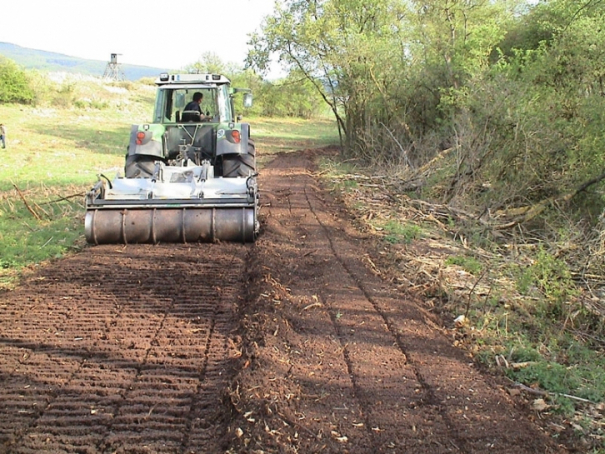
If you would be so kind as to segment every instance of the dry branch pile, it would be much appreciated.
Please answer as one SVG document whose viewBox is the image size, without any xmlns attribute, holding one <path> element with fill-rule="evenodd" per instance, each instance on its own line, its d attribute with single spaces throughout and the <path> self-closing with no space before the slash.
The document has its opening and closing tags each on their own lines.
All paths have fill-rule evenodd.
<svg viewBox="0 0 605 454">
<path fill-rule="evenodd" d="M 510 269 L 531 266 L 536 249 L 540 247 L 541 241 L 524 228 L 523 224 L 535 218 L 546 206 L 558 202 L 550 199 L 529 207 L 478 213 L 445 204 L 412 198 L 405 193 L 412 181 L 419 181 L 415 177 L 403 179 L 399 176 L 376 175 L 372 176 L 356 173 L 329 177 L 336 187 L 347 187 L 342 199 L 363 230 L 383 239 L 386 235 L 382 225 L 390 220 L 422 226 L 423 235 L 408 244 L 391 244 L 382 247 L 381 257 L 398 270 L 397 274 L 388 277 L 404 289 L 430 297 L 438 297 L 440 305 L 447 304 L 452 310 L 457 305 L 469 306 L 471 299 L 485 299 L 497 293 L 503 304 L 527 305 L 522 301 L 532 300 L 531 296 L 518 294 Z M 574 280 L 583 291 L 572 304 L 581 306 L 601 319 L 605 319 L 605 228 L 592 238 L 583 238 L 552 246 L 554 256 L 568 263 Z M 470 256 L 483 264 L 484 273 L 475 275 L 458 266 L 446 264 L 448 257 Z M 429 167 L 425 166 L 414 173 L 424 179 Z M 577 191 L 562 198 L 568 200 L 584 188 Z M 456 312 L 468 312 L 457 307 Z M 477 238 L 486 246 L 481 247 Z"/>
</svg>

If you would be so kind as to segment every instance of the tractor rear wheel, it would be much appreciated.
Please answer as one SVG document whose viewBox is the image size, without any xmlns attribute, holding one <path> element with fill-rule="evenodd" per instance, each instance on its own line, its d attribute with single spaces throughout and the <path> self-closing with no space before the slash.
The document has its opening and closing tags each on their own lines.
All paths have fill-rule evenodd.
<svg viewBox="0 0 605 454">
<path fill-rule="evenodd" d="M 223 177 L 231 178 L 236 177 L 246 177 L 256 173 L 255 145 L 253 140 L 249 139 L 248 142 L 248 153 L 239 155 L 223 155 Z"/>
<path fill-rule="evenodd" d="M 155 162 L 158 158 L 152 156 L 135 154 L 126 156 L 125 173 L 126 178 L 151 178 L 153 175 L 155 167 Z"/>
</svg>

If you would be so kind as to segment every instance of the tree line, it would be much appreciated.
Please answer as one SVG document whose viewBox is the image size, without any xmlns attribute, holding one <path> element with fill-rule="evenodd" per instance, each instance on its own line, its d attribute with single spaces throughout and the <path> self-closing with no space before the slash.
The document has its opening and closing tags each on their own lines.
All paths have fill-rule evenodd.
<svg viewBox="0 0 605 454">
<path fill-rule="evenodd" d="M 215 53 L 209 52 L 201 55 L 199 60 L 173 72 L 206 73 L 215 73 L 227 75 L 231 79 L 233 86 L 252 88 L 255 98 L 254 107 L 246 112 L 251 115 L 274 117 L 295 117 L 308 119 L 314 117 L 323 116 L 326 111 L 324 104 L 311 83 L 295 71 L 278 80 L 266 80 L 251 69 L 245 69 L 240 65 L 226 62 Z M 66 85 L 58 87 L 49 81 L 44 73 L 23 68 L 10 59 L 0 56 L 0 103 L 15 103 L 37 105 L 49 104 L 59 107 L 77 107 L 77 100 L 71 95 L 74 90 L 73 86 Z M 142 78 L 139 82 L 153 85 L 155 78 Z M 129 87 L 133 82 L 125 81 L 120 84 Z M 236 101 L 241 112 L 241 101 Z"/>
<path fill-rule="evenodd" d="M 600 221 L 605 206 L 600 178 L 605 172 L 603 145 L 605 141 L 605 0 L 354 0 L 283 0 L 251 40 L 247 64 L 262 74 L 274 58 L 311 84 L 330 109 L 338 125 L 345 155 L 371 164 L 406 168 L 410 176 L 409 188 L 450 204 L 476 208 L 477 216 L 498 213 L 509 214 L 508 220 L 537 221 L 529 209 L 541 203 L 552 207 L 562 200 L 575 221 L 587 221 L 593 226 Z"/>
</svg>

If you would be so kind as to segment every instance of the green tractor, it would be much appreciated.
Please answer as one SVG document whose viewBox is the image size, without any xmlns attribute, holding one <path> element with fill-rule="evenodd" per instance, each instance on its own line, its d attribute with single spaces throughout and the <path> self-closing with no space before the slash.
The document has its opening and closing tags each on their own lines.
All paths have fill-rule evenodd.
<svg viewBox="0 0 605 454">
<path fill-rule="evenodd" d="M 245 108 L 252 105 L 252 96 L 249 89 L 231 88 L 229 79 L 218 74 L 161 74 L 156 83 L 158 87 L 152 123 L 132 126 L 125 166 L 125 176 L 113 179 L 101 178 L 86 196 L 85 236 L 88 242 L 93 244 L 112 243 L 148 243 L 169 242 L 254 241 L 258 233 L 258 195 L 255 142 L 250 138 L 250 126 L 235 117 L 233 97 L 241 91 Z"/>
</svg>

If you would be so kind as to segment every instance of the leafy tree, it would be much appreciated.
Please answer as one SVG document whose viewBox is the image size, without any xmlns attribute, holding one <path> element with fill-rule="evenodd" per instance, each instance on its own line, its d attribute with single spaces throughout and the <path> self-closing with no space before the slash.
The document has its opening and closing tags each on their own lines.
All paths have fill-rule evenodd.
<svg viewBox="0 0 605 454">
<path fill-rule="evenodd" d="M 186 66 L 185 66 L 184 70 L 189 73 L 198 74 L 202 74 L 206 73 L 213 74 L 223 74 L 231 77 L 235 74 L 242 71 L 240 67 L 233 63 L 224 62 L 218 54 L 211 52 L 204 52 L 197 61 Z"/>
<path fill-rule="evenodd" d="M 533 40 L 518 40 L 518 48 L 510 47 L 497 66 L 499 91 L 504 87 L 516 87 L 514 91 L 508 89 L 512 103 L 507 107 L 509 126 L 493 132 L 507 144 L 491 164 L 491 171 L 485 177 L 516 188 L 515 193 L 522 194 L 525 201 L 535 202 L 552 195 L 574 193 L 575 189 L 605 172 L 605 160 L 601 145 L 605 140 L 602 124 L 605 120 L 605 67 L 603 63 L 605 59 L 605 2 L 596 0 L 582 1 L 557 0 L 541 3 L 525 17 L 520 18 L 519 23 L 530 30 L 534 36 L 547 37 L 538 43 Z M 603 205 L 595 200 L 596 193 L 584 190 L 574 198 L 583 216 L 598 216 Z M 508 36 L 504 42 L 509 46 L 511 42 Z M 533 34 L 537 29 L 548 32 Z"/>
<path fill-rule="evenodd" d="M 273 82 L 266 82 L 260 90 L 259 97 L 261 97 L 263 109 L 261 113 L 266 116 L 271 116 L 309 118 L 316 116 L 320 113 L 323 102 L 319 97 L 312 83 L 307 79 L 298 71 L 293 71 L 286 78 Z"/>
<path fill-rule="evenodd" d="M 350 150 L 358 147 L 353 130 L 363 130 L 366 119 L 364 112 L 368 103 L 377 92 L 370 71 L 382 65 L 380 53 L 375 49 L 382 49 L 384 40 L 390 40 L 392 36 L 389 26 L 396 25 L 401 9 L 400 2 L 392 0 L 318 0 L 310 2 L 303 0 L 291 0 L 277 6 L 275 13 L 267 18 L 261 32 L 253 35 L 250 43 L 253 47 L 248 56 L 248 64 L 262 72 L 267 69 L 270 57 L 276 54 L 282 63 L 292 71 L 297 70 L 312 84 L 321 98 L 326 102 L 336 119 L 343 144 Z"/>
<path fill-rule="evenodd" d="M 185 67 L 186 71 L 190 73 L 206 73 L 223 74 L 230 79 L 233 87 L 251 89 L 254 96 L 254 103 L 252 108 L 244 111 L 243 104 L 243 97 L 236 95 L 234 101 L 236 111 L 248 114 L 270 116 L 285 116 L 309 118 L 317 114 L 320 110 L 321 102 L 309 81 L 304 79 L 299 72 L 294 71 L 285 79 L 274 82 L 263 80 L 260 75 L 250 68 L 244 69 L 234 64 L 223 62 L 219 56 L 213 53 L 206 53 L 201 56 L 200 60 Z"/>
<path fill-rule="evenodd" d="M 283 65 L 305 78 L 327 104 L 338 121 L 343 147 L 351 155 L 375 162 L 389 162 L 415 168 L 432 160 L 442 150 L 453 150 L 440 172 L 442 180 L 436 195 L 451 203 L 476 204 L 495 210 L 504 206 L 541 202 L 554 194 L 575 194 L 575 200 L 586 206 L 592 196 L 573 190 L 605 173 L 602 145 L 605 138 L 602 126 L 604 120 L 605 0 L 543 0 L 536 5 L 518 0 L 286 0 L 267 18 L 260 32 L 252 36 L 247 64 L 260 71 L 266 70 L 271 57 L 276 56 Z"/>
<path fill-rule="evenodd" d="M 344 146 L 349 152 L 359 156 L 399 160 L 411 163 L 411 159 L 405 148 L 420 136 L 442 126 L 444 120 L 448 121 L 464 99 L 465 87 L 473 77 L 478 77 L 488 65 L 492 48 L 504 35 L 503 27 L 505 14 L 510 12 L 507 1 L 467 0 L 434 0 L 430 2 L 415 0 L 318 0 L 314 1 L 290 0 L 278 6 L 274 14 L 267 18 L 261 32 L 252 37 L 248 63 L 261 71 L 267 68 L 270 57 L 275 54 L 290 70 L 297 69 L 310 81 L 336 117 Z"/>
<path fill-rule="evenodd" d="M 26 71 L 22 69 L 12 60 L 0 57 L 0 103 L 15 103 L 30 104 L 34 99 L 34 92 L 31 87 L 29 77 Z"/>
</svg>

